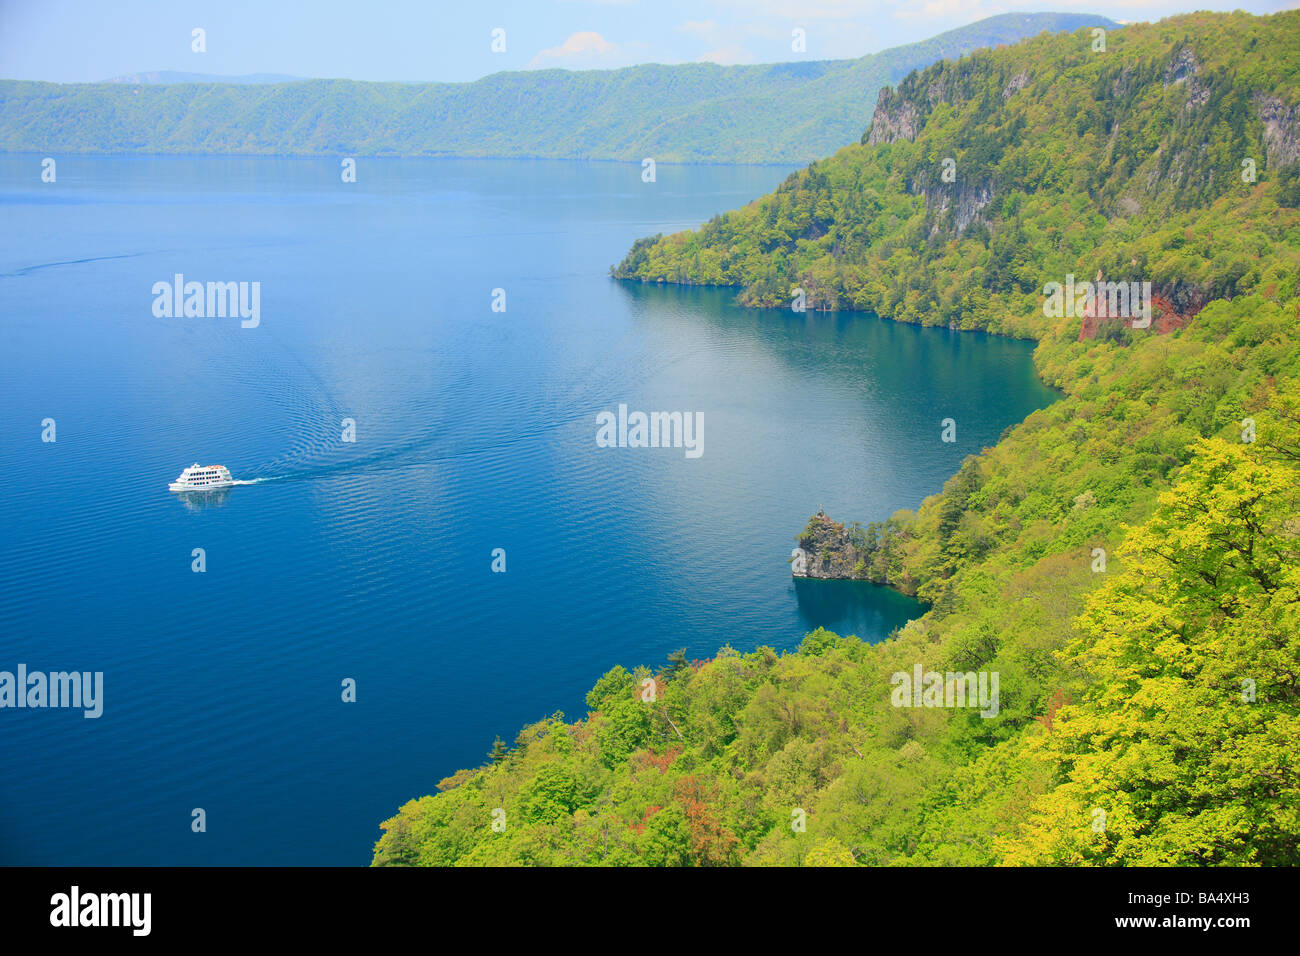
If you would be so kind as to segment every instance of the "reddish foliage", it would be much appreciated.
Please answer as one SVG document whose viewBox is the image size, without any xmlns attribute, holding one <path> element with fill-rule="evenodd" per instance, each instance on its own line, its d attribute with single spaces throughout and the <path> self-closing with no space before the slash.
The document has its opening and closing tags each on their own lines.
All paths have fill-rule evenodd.
<svg viewBox="0 0 1300 956">
<path fill-rule="evenodd" d="M 649 820 L 663 807 L 659 805 L 655 805 L 647 808 L 640 822 L 630 825 L 629 829 L 639 835 L 643 833 Z"/>
<path fill-rule="evenodd" d="M 1063 689 L 1058 688 L 1048 701 L 1046 716 L 1033 718 L 1044 726 L 1048 733 L 1052 733 L 1054 717 L 1061 707 L 1070 702 L 1069 696 Z"/>
<path fill-rule="evenodd" d="M 1151 300 L 1153 316 L 1152 329 L 1156 334 L 1165 334 L 1186 327 L 1200 310 L 1202 306 L 1196 305 L 1190 306 L 1186 313 L 1179 313 L 1171 301 L 1162 295 L 1152 293 Z M 1111 316 L 1107 299 L 1103 297 L 1098 297 L 1091 308 L 1086 309 L 1082 318 L 1078 341 L 1097 338 L 1102 325 L 1117 321 L 1125 325 L 1132 325 L 1133 320 L 1122 316 Z M 1097 281 L 1102 281 L 1099 271 Z"/>
<path fill-rule="evenodd" d="M 675 795 L 683 807 L 690 826 L 692 854 L 701 865 L 724 865 L 732 861 L 740 840 L 733 833 L 716 819 L 709 805 L 711 801 L 716 801 L 718 796 L 716 784 L 701 780 L 692 774 L 678 781 L 675 788 Z"/>
<path fill-rule="evenodd" d="M 630 758 L 634 773 L 653 768 L 661 775 L 666 772 L 672 763 L 681 753 L 683 748 L 677 744 L 661 755 L 649 750 L 637 751 Z"/>
</svg>

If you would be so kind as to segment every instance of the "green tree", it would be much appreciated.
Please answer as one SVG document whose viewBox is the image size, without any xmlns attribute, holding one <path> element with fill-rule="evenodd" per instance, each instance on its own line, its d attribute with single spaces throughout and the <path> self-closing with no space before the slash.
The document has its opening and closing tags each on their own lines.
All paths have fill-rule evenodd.
<svg viewBox="0 0 1300 956">
<path fill-rule="evenodd" d="M 1300 699 L 1294 664 L 1300 657 L 1300 577 L 1295 520 L 1300 502 L 1300 473 L 1263 457 L 1250 445 L 1214 439 L 1197 443 L 1197 453 L 1151 519 L 1130 535 L 1120 553 L 1128 556 L 1124 571 L 1097 593 L 1078 623 L 1084 635 L 1075 652 L 1094 680 L 1080 706 L 1062 708 L 1058 728 L 1029 745 L 1056 764 L 1063 781 L 1039 801 L 1021 836 L 1005 847 L 1009 862 L 1163 865 L 1247 864 L 1296 865 L 1300 858 Z"/>
</svg>

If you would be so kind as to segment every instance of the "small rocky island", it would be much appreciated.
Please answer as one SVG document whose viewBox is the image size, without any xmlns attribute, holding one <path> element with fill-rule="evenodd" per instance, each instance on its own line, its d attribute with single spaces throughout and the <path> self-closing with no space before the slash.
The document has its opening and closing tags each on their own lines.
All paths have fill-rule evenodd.
<svg viewBox="0 0 1300 956">
<path fill-rule="evenodd" d="M 869 580 L 868 567 L 871 549 L 866 531 L 857 523 L 847 526 L 833 520 L 821 508 L 811 517 L 806 527 L 796 538 L 798 545 L 790 560 L 793 577 Z"/>
</svg>

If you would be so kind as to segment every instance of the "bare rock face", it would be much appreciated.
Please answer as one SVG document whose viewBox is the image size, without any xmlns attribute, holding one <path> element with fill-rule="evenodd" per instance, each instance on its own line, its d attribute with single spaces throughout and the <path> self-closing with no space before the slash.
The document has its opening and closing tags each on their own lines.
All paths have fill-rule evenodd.
<svg viewBox="0 0 1300 956">
<path fill-rule="evenodd" d="M 892 88 L 886 87 L 881 90 L 867 138 L 867 145 L 889 144 L 902 140 L 913 141 L 918 133 L 921 125 L 921 118 L 915 106 Z"/>
<path fill-rule="evenodd" d="M 1200 73 L 1200 65 L 1191 48 L 1184 46 L 1175 53 L 1165 70 L 1164 81 L 1166 86 L 1181 82 Z"/>
<path fill-rule="evenodd" d="M 797 558 L 792 562 L 792 576 L 825 579 L 865 578 L 865 571 L 858 565 L 867 557 L 852 530 L 835 521 L 820 510 L 810 520 L 799 540 L 799 548 L 804 554 L 802 562 Z"/>
<path fill-rule="evenodd" d="M 1197 79 L 1202 67 L 1190 47 L 1183 47 L 1175 54 L 1166 68 L 1164 76 L 1164 84 L 1166 88 L 1186 83 L 1189 98 L 1183 109 L 1196 110 L 1208 103 L 1210 93 L 1208 88 Z"/>
<path fill-rule="evenodd" d="M 943 71 L 932 68 L 923 74 L 910 77 L 897 88 L 886 87 L 881 90 L 871 125 L 865 137 L 866 145 L 878 145 L 915 140 L 931 111 L 937 104 L 957 102 L 964 95 L 953 78 Z M 909 184 L 910 192 L 923 198 L 932 221 L 931 238 L 948 232 L 959 237 L 975 222 L 989 225 L 982 212 L 995 198 L 991 183 L 985 179 L 973 182 L 959 172 L 954 182 L 944 182 L 937 172 L 917 174 Z M 1030 79 L 1028 73 L 1023 71 L 1007 81 L 1003 93 L 1005 98 L 1024 88 Z"/>
<path fill-rule="evenodd" d="M 1164 77 L 1164 87 L 1168 87 L 1183 84 L 1187 84 L 1188 100 L 1184 108 L 1188 110 L 1195 110 L 1206 104 L 1209 98 L 1209 89 L 1197 79 L 1202 67 L 1190 47 L 1183 47 L 1174 55 L 1166 69 Z"/>
<path fill-rule="evenodd" d="M 1123 68 L 1120 74 L 1114 81 L 1112 85 L 1112 94 L 1115 98 L 1120 99 L 1126 98 L 1132 88 L 1132 84 L 1135 72 L 1131 64 L 1126 64 Z"/>
<path fill-rule="evenodd" d="M 1004 101 L 1008 99 L 1014 94 L 1026 86 L 1029 78 L 1027 71 L 1022 71 L 1016 75 L 1007 83 L 1002 92 L 1002 97 Z"/>
<path fill-rule="evenodd" d="M 1253 98 L 1264 127 L 1264 137 L 1268 168 L 1280 169 L 1300 160 L 1300 108 L 1284 102 L 1276 97 L 1259 93 Z"/>
<path fill-rule="evenodd" d="M 1188 283 L 1156 283 L 1152 290 L 1153 321 L 1151 328 L 1156 335 L 1167 334 L 1187 326 L 1211 299 L 1211 289 Z M 1078 341 L 1099 338 L 1106 326 L 1121 325 L 1131 326 L 1132 319 L 1107 315 L 1107 303 L 1099 302 L 1082 316 L 1081 326 Z M 1100 270 L 1095 281 L 1100 282 L 1104 281 Z"/>
<path fill-rule="evenodd" d="M 990 185 L 980 182 L 970 182 L 959 177 L 955 183 L 946 183 L 929 180 L 912 184 L 913 191 L 925 199 L 927 210 L 934 217 L 934 224 L 931 230 L 932 237 L 941 233 L 945 215 L 951 211 L 953 231 L 958 238 L 975 222 L 989 223 L 980 213 L 993 202 L 994 194 Z"/>
</svg>

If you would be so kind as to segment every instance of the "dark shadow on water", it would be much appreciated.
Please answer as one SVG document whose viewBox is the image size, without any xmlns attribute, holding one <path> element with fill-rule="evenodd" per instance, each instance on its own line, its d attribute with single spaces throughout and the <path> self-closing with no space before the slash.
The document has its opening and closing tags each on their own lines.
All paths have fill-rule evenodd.
<svg viewBox="0 0 1300 956">
<path fill-rule="evenodd" d="M 794 312 L 790 308 L 768 309 L 744 308 L 735 302 L 741 288 L 617 281 L 617 285 L 631 305 L 634 314 L 666 324 L 674 321 L 740 336 L 794 370 L 864 390 L 864 396 L 910 394 L 909 409 L 928 398 L 939 399 L 960 392 L 965 407 L 994 412 L 1008 425 L 1017 423 L 1033 411 L 1050 405 L 1062 396 L 1039 379 L 1032 365 L 1033 342 L 972 330 L 960 331 L 943 327 L 897 322 L 868 311 Z M 999 426 L 968 450 L 974 452 L 998 439 Z"/>
<path fill-rule="evenodd" d="M 861 581 L 792 578 L 800 620 L 807 632 L 823 627 L 842 636 L 854 635 L 870 643 L 879 642 L 912 619 L 922 616 L 928 609 L 927 605 L 886 587 Z"/>
</svg>

